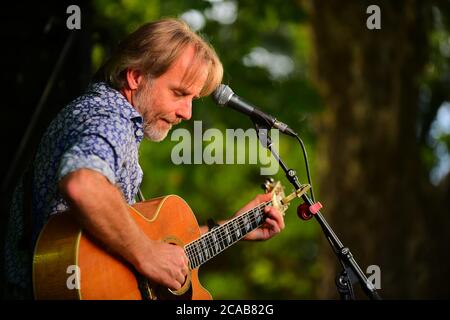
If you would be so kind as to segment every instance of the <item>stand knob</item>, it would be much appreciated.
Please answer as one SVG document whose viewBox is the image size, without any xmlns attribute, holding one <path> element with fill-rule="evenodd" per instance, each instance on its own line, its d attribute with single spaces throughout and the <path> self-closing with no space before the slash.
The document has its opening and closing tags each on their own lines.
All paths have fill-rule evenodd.
<svg viewBox="0 0 450 320">
<path fill-rule="evenodd" d="M 311 213 L 309 209 L 309 206 L 305 203 L 301 203 L 297 208 L 297 214 L 299 218 L 306 221 L 307 220 L 311 219 L 313 215 Z"/>
</svg>

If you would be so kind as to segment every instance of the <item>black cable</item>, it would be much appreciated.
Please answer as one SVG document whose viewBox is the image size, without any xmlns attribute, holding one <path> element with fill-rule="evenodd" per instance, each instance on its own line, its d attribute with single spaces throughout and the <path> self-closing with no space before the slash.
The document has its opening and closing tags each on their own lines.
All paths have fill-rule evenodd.
<svg viewBox="0 0 450 320">
<path fill-rule="evenodd" d="M 311 187 L 310 190 L 311 197 L 314 203 L 315 201 L 315 199 L 313 190 L 313 186 L 310 174 L 309 166 L 306 149 L 303 142 L 299 136 L 298 135 L 294 136 L 296 137 L 300 144 L 302 149 L 305 162 L 306 171 L 307 175 L 308 182 Z"/>
</svg>

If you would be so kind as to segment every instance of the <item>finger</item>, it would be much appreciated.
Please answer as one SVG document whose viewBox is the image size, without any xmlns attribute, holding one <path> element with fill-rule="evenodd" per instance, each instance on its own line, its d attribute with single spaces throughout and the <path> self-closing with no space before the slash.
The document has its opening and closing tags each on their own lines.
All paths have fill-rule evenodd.
<svg viewBox="0 0 450 320">
<path fill-rule="evenodd" d="M 265 209 L 265 213 L 266 213 L 268 218 L 274 219 L 277 223 L 280 229 L 283 230 L 285 226 L 284 219 L 281 213 L 276 209 L 272 207 L 266 207 Z"/>
<path fill-rule="evenodd" d="M 281 231 L 281 230 L 276 221 L 272 219 L 267 219 L 266 222 L 267 226 L 268 224 L 268 229 L 273 233 L 280 233 Z"/>
<path fill-rule="evenodd" d="M 187 276 L 183 274 L 183 270 L 182 272 L 180 272 L 177 278 L 177 280 L 180 285 L 180 287 L 184 284 L 186 277 Z"/>
<path fill-rule="evenodd" d="M 248 204 L 252 204 L 252 206 L 256 205 L 269 201 L 271 198 L 271 194 L 259 194 L 255 196 L 255 198 Z"/>
<path fill-rule="evenodd" d="M 182 273 L 185 278 L 187 276 L 189 272 L 189 268 L 186 266 L 182 268 Z"/>
<path fill-rule="evenodd" d="M 266 202 L 270 200 L 271 200 L 272 196 L 272 194 L 270 193 L 266 193 L 264 194 L 260 194 L 255 198 L 257 199 L 259 203 Z"/>
<path fill-rule="evenodd" d="M 269 213 L 278 223 L 281 229 L 284 229 L 285 225 L 284 219 L 284 215 L 277 209 L 273 207 L 270 207 L 269 212 Z"/>
<path fill-rule="evenodd" d="M 189 264 L 189 260 L 186 253 L 183 248 L 179 247 L 177 247 L 178 251 L 177 254 L 181 256 L 182 261 L 181 262 L 183 266 L 188 266 Z"/>
<path fill-rule="evenodd" d="M 176 280 L 172 281 L 171 282 L 167 287 L 172 290 L 179 290 L 181 288 L 182 284 L 178 283 L 180 282 Z"/>
<path fill-rule="evenodd" d="M 189 264 L 189 260 L 186 254 L 183 254 L 182 258 L 183 260 L 182 259 L 183 266 L 187 267 Z"/>
</svg>

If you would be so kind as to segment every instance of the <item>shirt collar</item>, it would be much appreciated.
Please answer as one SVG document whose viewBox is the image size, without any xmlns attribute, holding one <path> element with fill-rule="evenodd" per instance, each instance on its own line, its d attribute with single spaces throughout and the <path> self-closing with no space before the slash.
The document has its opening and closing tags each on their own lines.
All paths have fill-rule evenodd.
<svg viewBox="0 0 450 320">
<path fill-rule="evenodd" d="M 88 91 L 96 93 L 114 100 L 115 102 L 115 106 L 120 113 L 122 115 L 133 122 L 135 131 L 134 133 L 138 144 L 142 140 L 144 136 L 143 123 L 143 119 L 141 115 L 127 100 L 124 95 L 104 82 L 98 82 L 89 84 Z"/>
</svg>

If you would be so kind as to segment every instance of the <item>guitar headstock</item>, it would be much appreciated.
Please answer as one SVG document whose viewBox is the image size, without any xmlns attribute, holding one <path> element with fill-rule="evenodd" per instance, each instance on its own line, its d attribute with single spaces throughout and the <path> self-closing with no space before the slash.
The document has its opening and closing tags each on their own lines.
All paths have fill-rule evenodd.
<svg viewBox="0 0 450 320">
<path fill-rule="evenodd" d="M 276 181 L 272 178 L 269 178 L 261 185 L 265 192 L 266 193 L 272 193 L 272 206 L 276 208 L 284 215 L 284 214 L 288 207 L 288 204 L 283 204 L 281 200 L 285 198 L 284 189 L 280 181 Z"/>
</svg>

